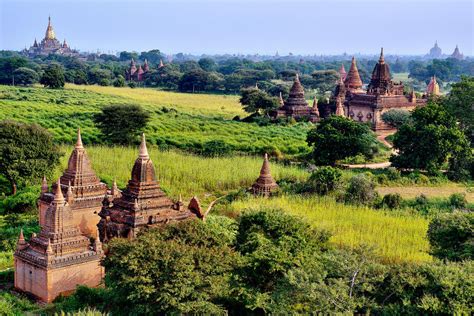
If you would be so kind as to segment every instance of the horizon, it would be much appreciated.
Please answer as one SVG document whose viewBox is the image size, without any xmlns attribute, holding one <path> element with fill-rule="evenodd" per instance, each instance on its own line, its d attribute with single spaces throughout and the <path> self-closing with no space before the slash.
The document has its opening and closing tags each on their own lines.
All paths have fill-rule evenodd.
<svg viewBox="0 0 474 316">
<path fill-rule="evenodd" d="M 0 0 L 0 49 L 18 51 L 32 45 L 35 39 L 39 41 L 43 38 L 49 15 L 58 40 L 66 40 L 71 47 L 83 52 L 117 53 L 121 51 L 135 51 L 140 52 L 155 49 L 171 54 L 181 53 L 195 55 L 274 55 L 277 51 L 282 57 L 292 53 L 296 55 L 378 55 L 382 46 L 387 55 L 426 55 L 436 40 L 444 55 L 450 55 L 457 44 L 464 56 L 472 56 L 474 32 L 473 3 L 465 0 L 451 1 L 442 0 L 390 1 L 377 2 L 372 0 L 355 3 L 344 0 L 299 1 L 295 2 L 261 0 L 253 3 L 247 0 L 218 2 L 210 0 L 153 1 L 142 0 L 134 2 L 128 0 L 114 1 L 68 1 Z M 425 25 L 414 29 L 413 25 Z M 425 34 L 431 31 L 436 34 Z"/>
</svg>

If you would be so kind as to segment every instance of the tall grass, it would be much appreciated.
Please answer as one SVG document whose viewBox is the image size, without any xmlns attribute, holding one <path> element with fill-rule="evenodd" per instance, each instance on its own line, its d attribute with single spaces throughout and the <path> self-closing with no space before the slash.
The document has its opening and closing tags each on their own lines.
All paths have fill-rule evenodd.
<svg viewBox="0 0 474 316">
<path fill-rule="evenodd" d="M 178 197 L 181 193 L 184 199 L 196 195 L 202 198 L 249 186 L 255 181 L 259 174 L 263 158 L 247 156 L 241 156 L 206 158 L 175 151 L 162 151 L 149 146 L 149 153 L 155 167 L 157 177 L 164 189 L 173 197 Z M 138 149 L 134 147 L 122 147 L 90 146 L 86 149 L 93 167 L 99 177 L 110 185 L 115 177 L 120 188 L 125 187 L 130 177 L 133 164 L 138 155 Z M 309 173 L 299 168 L 284 166 L 272 162 L 272 174 L 276 179 L 289 178 L 301 180 L 305 179 Z M 59 176 L 66 167 L 69 156 L 72 150 L 72 145 L 61 149 L 65 154 L 62 159 L 61 167 L 57 170 L 55 177 Z"/>
<path fill-rule="evenodd" d="M 353 248 L 363 244 L 373 247 L 377 254 L 381 256 L 385 262 L 422 262 L 431 260 L 428 250 L 429 246 L 426 236 L 428 221 L 421 217 L 396 213 L 391 213 L 387 211 L 379 211 L 365 207 L 351 206 L 337 203 L 331 198 L 304 197 L 298 196 L 284 196 L 265 200 L 259 198 L 233 202 L 231 210 L 239 211 L 264 207 L 269 208 L 280 208 L 289 213 L 304 218 L 315 227 L 328 230 L 332 233 L 331 242 L 336 245 Z"/>
</svg>

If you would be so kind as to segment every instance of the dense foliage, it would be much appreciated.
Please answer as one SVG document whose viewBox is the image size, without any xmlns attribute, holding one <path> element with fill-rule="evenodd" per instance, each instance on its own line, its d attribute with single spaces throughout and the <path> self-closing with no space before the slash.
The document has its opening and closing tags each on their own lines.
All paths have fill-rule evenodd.
<svg viewBox="0 0 474 316">
<path fill-rule="evenodd" d="M 382 120 L 386 123 L 396 128 L 397 128 L 406 123 L 407 123 L 411 116 L 409 111 L 402 109 L 392 109 L 382 114 Z"/>
<path fill-rule="evenodd" d="M 424 107 L 415 109 L 412 113 L 412 120 L 402 125 L 395 135 L 393 140 L 394 148 L 398 151 L 398 155 L 393 155 L 390 160 L 394 166 L 401 168 L 423 169 L 433 173 L 438 172 L 449 159 L 450 166 L 449 167 L 453 178 L 464 178 L 468 176 L 470 166 L 471 154 L 470 144 L 463 133 L 458 126 L 454 117 L 447 112 L 443 107 L 435 103 L 431 103 Z"/>
<path fill-rule="evenodd" d="M 63 88 L 65 84 L 65 80 L 64 73 L 62 66 L 58 64 L 54 63 L 48 66 L 44 71 L 42 76 L 40 80 L 40 83 L 49 88 L 56 89 Z"/>
<path fill-rule="evenodd" d="M 28 184 L 35 182 L 39 182 L 42 177 L 51 173 L 59 162 L 60 154 L 59 148 L 54 143 L 51 134 L 39 126 L 34 124 L 25 124 L 12 121 L 0 121 L 0 174 L 4 176 L 11 184 L 11 193 L 15 195 L 18 185 L 22 186 Z"/>
<path fill-rule="evenodd" d="M 102 112 L 95 115 L 94 120 L 107 141 L 114 144 L 130 144 L 137 140 L 137 136 L 144 131 L 148 122 L 150 121 L 150 114 L 138 105 L 110 105 L 102 108 Z"/>
<path fill-rule="evenodd" d="M 312 157 L 316 164 L 321 165 L 334 165 L 339 160 L 361 154 L 367 157 L 373 157 L 377 142 L 373 133 L 367 125 L 359 123 L 347 118 L 339 116 L 332 116 L 323 120 L 313 129 L 308 133 L 307 140 L 308 144 L 312 147 Z"/>
<path fill-rule="evenodd" d="M 474 77 L 462 77 L 460 82 L 453 84 L 451 91 L 445 100 L 443 100 L 443 104 L 446 108 L 461 124 L 461 128 L 465 131 L 467 136 L 472 140 L 474 140 L 474 113 L 473 109 L 474 103 Z"/>
<path fill-rule="evenodd" d="M 243 106 L 245 111 L 249 113 L 253 113 L 262 114 L 268 115 L 270 111 L 278 107 L 278 99 L 270 96 L 265 92 L 257 88 L 249 88 L 245 89 L 242 89 L 241 92 L 240 102 Z"/>
</svg>

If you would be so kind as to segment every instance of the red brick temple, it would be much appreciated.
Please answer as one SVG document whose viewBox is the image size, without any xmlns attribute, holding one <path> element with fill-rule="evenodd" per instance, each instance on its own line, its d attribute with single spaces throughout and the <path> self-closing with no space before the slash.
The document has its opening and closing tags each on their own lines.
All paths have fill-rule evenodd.
<svg viewBox="0 0 474 316">
<path fill-rule="evenodd" d="M 269 197 L 272 193 L 278 189 L 278 185 L 272 177 L 270 169 L 270 165 L 267 154 L 265 154 L 264 159 L 259 176 L 255 182 L 252 186 L 252 191 L 254 195 Z"/>
<path fill-rule="evenodd" d="M 293 118 L 297 120 L 307 120 L 311 122 L 315 122 L 319 121 L 319 113 L 317 108 L 310 107 L 307 102 L 304 95 L 304 89 L 299 79 L 298 73 L 296 75 L 293 85 L 290 90 L 289 97 L 285 100 L 283 105 L 279 107 L 276 111 L 272 112 L 271 115 L 274 118 L 281 118 L 285 117 L 289 118 Z"/>
</svg>

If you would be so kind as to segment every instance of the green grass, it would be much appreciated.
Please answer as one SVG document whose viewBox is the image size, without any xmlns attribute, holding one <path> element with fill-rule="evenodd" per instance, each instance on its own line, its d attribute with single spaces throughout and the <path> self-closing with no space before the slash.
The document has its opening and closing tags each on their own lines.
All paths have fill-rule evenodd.
<svg viewBox="0 0 474 316">
<path fill-rule="evenodd" d="M 0 119 L 11 119 L 24 122 L 37 123 L 46 128 L 52 133 L 57 141 L 68 144 L 73 142 L 77 128 L 81 127 L 83 134 L 83 141 L 87 144 L 102 144 L 106 142 L 93 122 L 93 115 L 99 112 L 102 106 L 113 104 L 139 104 L 151 113 L 152 118 L 146 131 L 150 143 L 185 149 L 193 149 L 210 140 L 222 140 L 237 151 L 255 154 L 259 153 L 277 151 L 290 155 L 310 151 L 305 141 L 307 131 L 312 125 L 308 123 L 301 123 L 291 126 L 272 125 L 268 126 L 259 126 L 253 123 L 246 123 L 231 120 L 236 115 L 245 116 L 236 96 L 174 93 L 176 92 L 165 92 L 152 89 L 139 89 L 68 85 L 62 90 L 54 90 L 37 87 L 20 88 L 8 86 L 0 86 Z"/>
<path fill-rule="evenodd" d="M 430 261 L 431 257 L 428 253 L 429 246 L 426 235 L 428 220 L 420 216 L 406 215 L 400 213 L 374 210 L 366 207 L 353 206 L 336 203 L 334 199 L 330 198 L 305 197 L 297 196 L 283 196 L 278 198 L 266 199 L 252 199 L 235 202 L 230 206 L 231 210 L 240 211 L 247 209 L 266 208 L 279 208 L 291 214 L 304 218 L 315 227 L 328 230 L 332 233 L 331 242 L 335 245 L 352 248 L 362 245 L 373 247 L 376 253 L 387 263 L 400 262 L 419 262 Z"/>
</svg>

